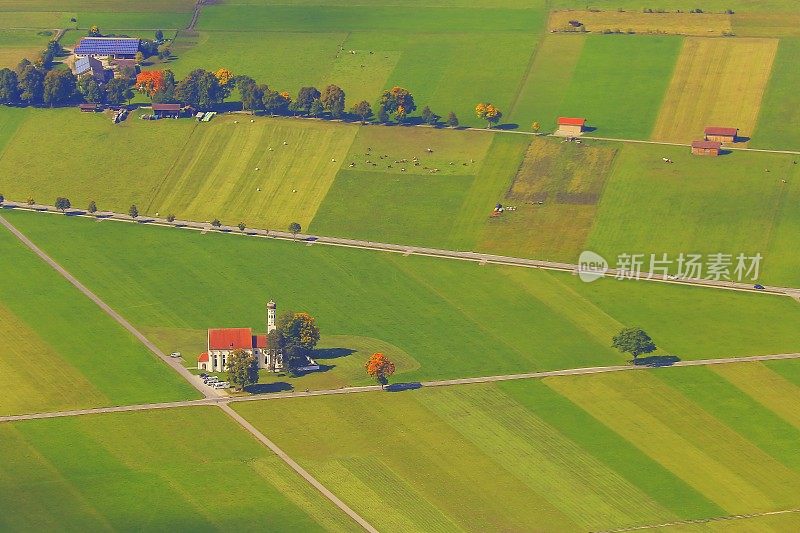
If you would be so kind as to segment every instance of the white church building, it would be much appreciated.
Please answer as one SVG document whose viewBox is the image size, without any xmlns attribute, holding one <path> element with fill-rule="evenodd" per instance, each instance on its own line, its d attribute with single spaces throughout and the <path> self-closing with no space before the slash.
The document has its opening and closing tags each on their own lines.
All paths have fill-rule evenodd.
<svg viewBox="0 0 800 533">
<path fill-rule="evenodd" d="M 255 355 L 260 369 L 267 369 L 271 371 L 279 371 L 283 369 L 283 360 L 282 353 L 278 350 L 270 349 L 268 345 L 268 339 L 266 334 L 253 334 L 252 328 L 218 328 L 207 330 L 207 350 L 199 355 L 197 368 L 204 371 L 215 372 L 223 372 L 227 370 L 227 358 L 235 350 L 239 349 L 249 353 Z M 267 333 L 276 329 L 276 304 L 271 299 L 267 304 Z"/>
</svg>

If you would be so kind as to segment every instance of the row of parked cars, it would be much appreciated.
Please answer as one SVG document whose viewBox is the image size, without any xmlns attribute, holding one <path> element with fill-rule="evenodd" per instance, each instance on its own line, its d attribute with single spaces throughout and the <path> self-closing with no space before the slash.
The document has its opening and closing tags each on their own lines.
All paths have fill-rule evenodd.
<svg viewBox="0 0 800 533">
<path fill-rule="evenodd" d="M 214 389 L 223 389 L 230 388 L 230 384 L 226 381 L 220 381 L 218 377 L 204 373 L 201 373 L 200 376 L 204 383 Z"/>
</svg>

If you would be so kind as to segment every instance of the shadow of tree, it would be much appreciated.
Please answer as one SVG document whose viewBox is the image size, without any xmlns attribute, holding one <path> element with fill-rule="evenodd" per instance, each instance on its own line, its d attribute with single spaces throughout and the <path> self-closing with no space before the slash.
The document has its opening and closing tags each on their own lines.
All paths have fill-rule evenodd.
<svg viewBox="0 0 800 533">
<path fill-rule="evenodd" d="M 256 384 L 245 387 L 245 391 L 254 394 L 263 394 L 281 392 L 287 392 L 293 390 L 293 386 L 287 382 L 273 382 L 275 383 Z"/>
<path fill-rule="evenodd" d="M 669 366 L 681 360 L 679 357 L 672 355 L 664 355 L 662 356 L 650 356 L 637 358 L 633 363 L 634 365 L 639 366 L 658 367 Z"/>
</svg>

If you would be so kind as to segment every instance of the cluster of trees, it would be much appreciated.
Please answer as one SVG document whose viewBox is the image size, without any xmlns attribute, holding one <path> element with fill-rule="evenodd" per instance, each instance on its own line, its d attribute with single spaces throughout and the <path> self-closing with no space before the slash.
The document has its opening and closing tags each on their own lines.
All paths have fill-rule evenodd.
<svg viewBox="0 0 800 533">
<path fill-rule="evenodd" d="M 283 365 L 287 372 L 294 373 L 298 367 L 307 366 L 307 361 L 320 339 L 320 331 L 313 316 L 303 312 L 286 311 L 277 318 L 276 329 L 268 333 L 268 345 L 270 350 L 280 351 L 283 356 Z"/>
</svg>

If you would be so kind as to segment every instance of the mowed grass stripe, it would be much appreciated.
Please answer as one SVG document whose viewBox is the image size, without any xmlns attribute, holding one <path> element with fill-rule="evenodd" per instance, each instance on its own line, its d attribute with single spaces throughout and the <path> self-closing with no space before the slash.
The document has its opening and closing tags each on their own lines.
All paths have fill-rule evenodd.
<svg viewBox="0 0 800 533">
<path fill-rule="evenodd" d="M 800 71 L 797 67 L 797 59 L 800 55 L 800 38 L 783 38 L 780 42 L 769 82 L 765 92 L 756 128 L 750 145 L 759 148 L 800 150 L 800 131 L 794 125 L 800 123 L 800 91 L 796 91 L 800 83 Z M 800 24 L 796 24 L 794 28 L 800 28 Z M 800 13 L 796 16 L 800 20 Z"/>
<path fill-rule="evenodd" d="M 585 451 L 626 479 L 640 490 L 646 493 L 648 497 L 681 518 L 698 518 L 723 515 L 725 511 L 662 465 L 631 444 L 620 435 L 547 385 L 548 378 L 542 381 L 533 380 L 500 382 L 496 386 L 501 390 Z M 607 401 L 599 396 L 596 401 Z M 612 527 L 608 522 L 604 527 Z"/>
<path fill-rule="evenodd" d="M 779 461 L 800 473 L 800 456 L 797 452 L 797 443 L 800 439 L 800 431 L 784 414 L 792 405 L 796 409 L 800 400 L 797 389 L 782 397 L 786 408 L 763 399 L 775 397 L 770 388 L 777 381 L 784 381 L 774 373 L 767 381 L 761 374 L 772 372 L 760 363 L 742 363 L 682 369 L 678 372 L 658 374 L 662 381 L 673 387 L 712 415 Z"/>
<path fill-rule="evenodd" d="M 703 410 L 700 406 L 675 393 L 655 377 L 645 373 L 623 373 L 598 380 L 584 379 L 547 381 L 550 386 L 576 403 L 685 481 L 729 513 L 766 511 L 792 504 L 800 485 L 800 475 L 773 458 Z M 614 400 L 600 403 L 595 400 L 600 396 Z"/>
<path fill-rule="evenodd" d="M 794 384 L 758 362 L 746 365 L 725 365 L 713 368 L 713 371 L 727 380 L 751 397 L 765 408 L 775 413 L 794 427 L 800 429 L 800 386 Z"/>
<path fill-rule="evenodd" d="M 564 90 L 565 94 L 558 113 L 563 116 L 586 117 L 589 125 L 596 128 L 596 135 L 609 137 L 643 139 L 650 134 L 672 74 L 682 41 L 677 37 L 616 35 L 612 36 L 594 35 L 587 37 L 571 83 Z"/>
<path fill-rule="evenodd" d="M 752 136 L 757 121 L 763 95 L 772 70 L 772 64 L 778 48 L 778 40 L 748 38 L 734 39 L 686 38 L 671 81 L 651 136 L 654 141 L 686 142 L 702 138 L 705 126 L 722 126 L 739 128 L 741 136 Z"/>
<path fill-rule="evenodd" d="M 319 531 L 324 530 L 299 503 L 323 498 L 215 407 L 197 408 L 87 416 L 3 424 L 0 428 L 0 473 L 0 523 L 14 531 L 36 530 L 57 525 L 56 530 L 170 530 L 187 528 L 198 531 L 232 528 L 246 531 L 268 522 L 273 530 L 296 531 Z M 324 522 L 327 530 L 352 532 L 358 528 L 342 513 L 325 503 L 328 519 Z M 294 493 L 291 499 L 259 472 L 267 467 Z"/>
<path fill-rule="evenodd" d="M 154 356 L 137 340 L 29 250 L 7 231 L 0 232 L 0 269 L 3 273 L 3 282 L 0 286 L 0 315 L 5 318 L 0 334 L 12 348 L 0 354 L 0 360 L 9 368 L 4 378 L 6 391 L 0 404 L 2 414 L 15 414 L 38 411 L 70 409 L 131 403 L 145 403 L 195 398 L 199 396 L 192 387 Z"/>
<path fill-rule="evenodd" d="M 425 531 L 429 530 L 456 529 L 509 530 L 534 520 L 561 528 L 574 528 L 575 524 L 514 476 L 510 475 L 435 413 L 408 395 L 386 395 L 377 402 L 373 394 L 334 398 L 309 398 L 310 402 L 289 401 L 286 407 L 293 414 L 287 419 L 274 410 L 265 410 L 251 404 L 237 404 L 234 408 L 258 427 L 271 428 L 270 436 L 327 486 L 380 529 Z M 334 418 L 337 424 L 323 423 Z"/>
<path fill-rule="evenodd" d="M 585 37 L 580 35 L 568 35 L 550 34 L 542 39 L 535 52 L 534 60 L 524 79 L 522 88 L 509 114 L 509 120 L 520 124 L 521 129 L 527 129 L 534 121 L 538 121 L 543 131 L 550 131 L 555 128 L 555 123 L 567 90 L 573 78 L 574 73 L 586 41 Z"/>
<path fill-rule="evenodd" d="M 444 389 L 428 398 L 424 405 L 432 410 L 507 471 L 507 475 L 515 476 L 582 527 L 595 529 L 608 524 L 637 524 L 668 519 L 675 517 L 616 472 L 555 430 L 495 387 L 468 387 Z M 632 499 L 637 505 L 628 505 Z"/>
<path fill-rule="evenodd" d="M 233 117 L 222 117 L 211 123 L 199 126 L 190 140 L 182 150 L 177 162 L 164 182 L 152 204 L 151 211 L 166 213 L 171 212 L 190 219 L 207 220 L 218 218 L 229 224 L 237 224 L 240 220 L 251 226 L 286 228 L 290 222 L 296 221 L 307 227 L 321 204 L 357 131 L 356 127 L 321 122 L 248 119 L 238 116 L 235 121 Z"/>
</svg>

